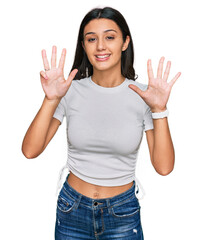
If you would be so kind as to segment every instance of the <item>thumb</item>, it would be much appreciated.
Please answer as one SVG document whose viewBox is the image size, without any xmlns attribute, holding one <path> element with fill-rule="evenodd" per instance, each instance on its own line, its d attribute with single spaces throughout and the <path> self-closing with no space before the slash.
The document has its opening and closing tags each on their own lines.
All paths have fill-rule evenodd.
<svg viewBox="0 0 202 240">
<path fill-rule="evenodd" d="M 132 84 L 130 84 L 129 87 L 136 92 L 139 96 L 143 98 L 144 96 L 144 91 L 143 91 L 139 88 L 136 86 Z"/>
<path fill-rule="evenodd" d="M 68 77 L 68 79 L 66 81 L 67 84 L 70 84 L 76 75 L 78 71 L 78 69 L 73 69 L 75 70 L 72 70 Z"/>
<path fill-rule="evenodd" d="M 45 72 L 44 71 L 40 71 L 40 76 L 47 80 L 48 80 L 48 78 Z"/>
</svg>

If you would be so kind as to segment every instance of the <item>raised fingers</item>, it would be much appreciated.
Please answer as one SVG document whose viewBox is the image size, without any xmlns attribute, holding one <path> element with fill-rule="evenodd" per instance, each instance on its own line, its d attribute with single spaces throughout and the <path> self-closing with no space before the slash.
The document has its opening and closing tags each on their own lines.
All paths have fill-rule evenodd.
<svg viewBox="0 0 202 240">
<path fill-rule="evenodd" d="M 66 81 L 68 85 L 72 80 L 73 80 L 78 71 L 78 69 L 73 69 L 69 75 L 67 81 Z"/>
<path fill-rule="evenodd" d="M 51 64 L 51 68 L 55 68 L 56 66 L 56 57 L 57 51 L 56 46 L 53 46 L 52 49 Z"/>
<path fill-rule="evenodd" d="M 66 54 L 66 50 L 65 47 L 62 51 L 61 58 L 60 59 L 58 68 L 63 69 L 64 67 Z"/>
<path fill-rule="evenodd" d="M 160 58 L 162 59 L 160 59 L 157 71 L 157 78 L 161 78 L 160 79 L 162 78 L 163 67 L 164 59 L 166 58 L 162 57 Z"/>
<path fill-rule="evenodd" d="M 147 62 L 147 68 L 148 76 L 149 80 L 153 78 L 154 78 L 153 71 L 151 63 L 151 59 L 150 58 Z"/>
<path fill-rule="evenodd" d="M 170 71 L 171 65 L 171 61 L 168 61 L 166 67 L 163 78 L 164 81 L 167 81 Z"/>
<path fill-rule="evenodd" d="M 174 78 L 169 82 L 169 85 L 172 87 L 178 78 L 180 77 L 181 73 L 182 72 L 178 72 Z"/>
<path fill-rule="evenodd" d="M 43 48 L 42 52 L 42 56 L 44 67 L 45 70 L 49 70 L 50 68 L 46 53 L 46 52 Z"/>
</svg>

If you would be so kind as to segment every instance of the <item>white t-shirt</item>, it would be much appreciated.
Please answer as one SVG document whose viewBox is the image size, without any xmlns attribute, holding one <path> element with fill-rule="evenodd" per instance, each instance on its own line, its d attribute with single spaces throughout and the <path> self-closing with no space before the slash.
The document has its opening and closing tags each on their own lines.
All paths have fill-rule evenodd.
<svg viewBox="0 0 202 240">
<path fill-rule="evenodd" d="M 142 140 L 143 132 L 153 128 L 153 123 L 150 108 L 138 94 L 127 86 L 133 84 L 137 86 L 144 91 L 147 89 L 147 85 L 139 83 L 136 81 L 127 79 L 121 84 L 115 87 L 109 88 L 103 87 L 93 82 L 90 77 L 79 80 L 73 80 L 66 94 L 61 100 L 53 116 L 55 118 L 62 122 L 64 117 L 66 117 L 68 152 L 67 167 L 71 172 L 81 179 L 92 184 L 103 186 L 119 186 L 127 184 L 135 179 L 135 170 L 139 148 Z"/>
</svg>

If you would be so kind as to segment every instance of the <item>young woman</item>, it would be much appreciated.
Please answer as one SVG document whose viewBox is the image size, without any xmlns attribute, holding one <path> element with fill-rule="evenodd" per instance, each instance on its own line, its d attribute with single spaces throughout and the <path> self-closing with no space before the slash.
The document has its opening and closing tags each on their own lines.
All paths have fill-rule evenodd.
<svg viewBox="0 0 202 240">
<path fill-rule="evenodd" d="M 57 68 L 56 63 L 57 51 L 54 45 L 52 49 L 51 66 L 46 58 L 46 51 L 42 49 L 42 55 L 45 71 L 40 72 L 42 86 L 45 93 L 44 100 L 40 109 L 30 126 L 25 136 L 22 147 L 22 151 L 27 158 L 34 158 L 43 152 L 65 117 L 67 125 L 68 159 L 66 166 L 70 171 L 58 195 L 55 231 L 55 239 L 59 240 L 68 239 L 143 239 L 137 183 L 135 176 L 135 169 L 138 153 L 144 130 L 146 135 L 152 164 L 157 172 L 162 175 L 168 175 L 174 168 L 174 150 L 168 125 L 166 105 L 173 85 L 180 75 L 180 72 L 168 83 L 167 81 L 171 64 L 169 60 L 163 75 L 164 56 L 160 60 L 156 77 L 153 72 L 150 59 L 147 64 L 149 81 L 148 86 L 137 82 L 133 62 L 134 58 L 132 36 L 125 20 L 121 13 L 111 7 L 92 9 L 84 18 L 80 27 L 74 63 L 69 78 L 65 80 L 63 72 L 66 54 L 66 50 L 64 48 Z"/>
</svg>

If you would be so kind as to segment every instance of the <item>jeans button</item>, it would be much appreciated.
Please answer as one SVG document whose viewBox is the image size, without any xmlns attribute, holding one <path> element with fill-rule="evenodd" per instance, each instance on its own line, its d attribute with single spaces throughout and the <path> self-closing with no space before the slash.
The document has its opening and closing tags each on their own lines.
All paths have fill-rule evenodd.
<svg viewBox="0 0 202 240">
<path fill-rule="evenodd" d="M 94 206 L 97 206 L 98 204 L 98 202 L 94 202 Z"/>
</svg>

